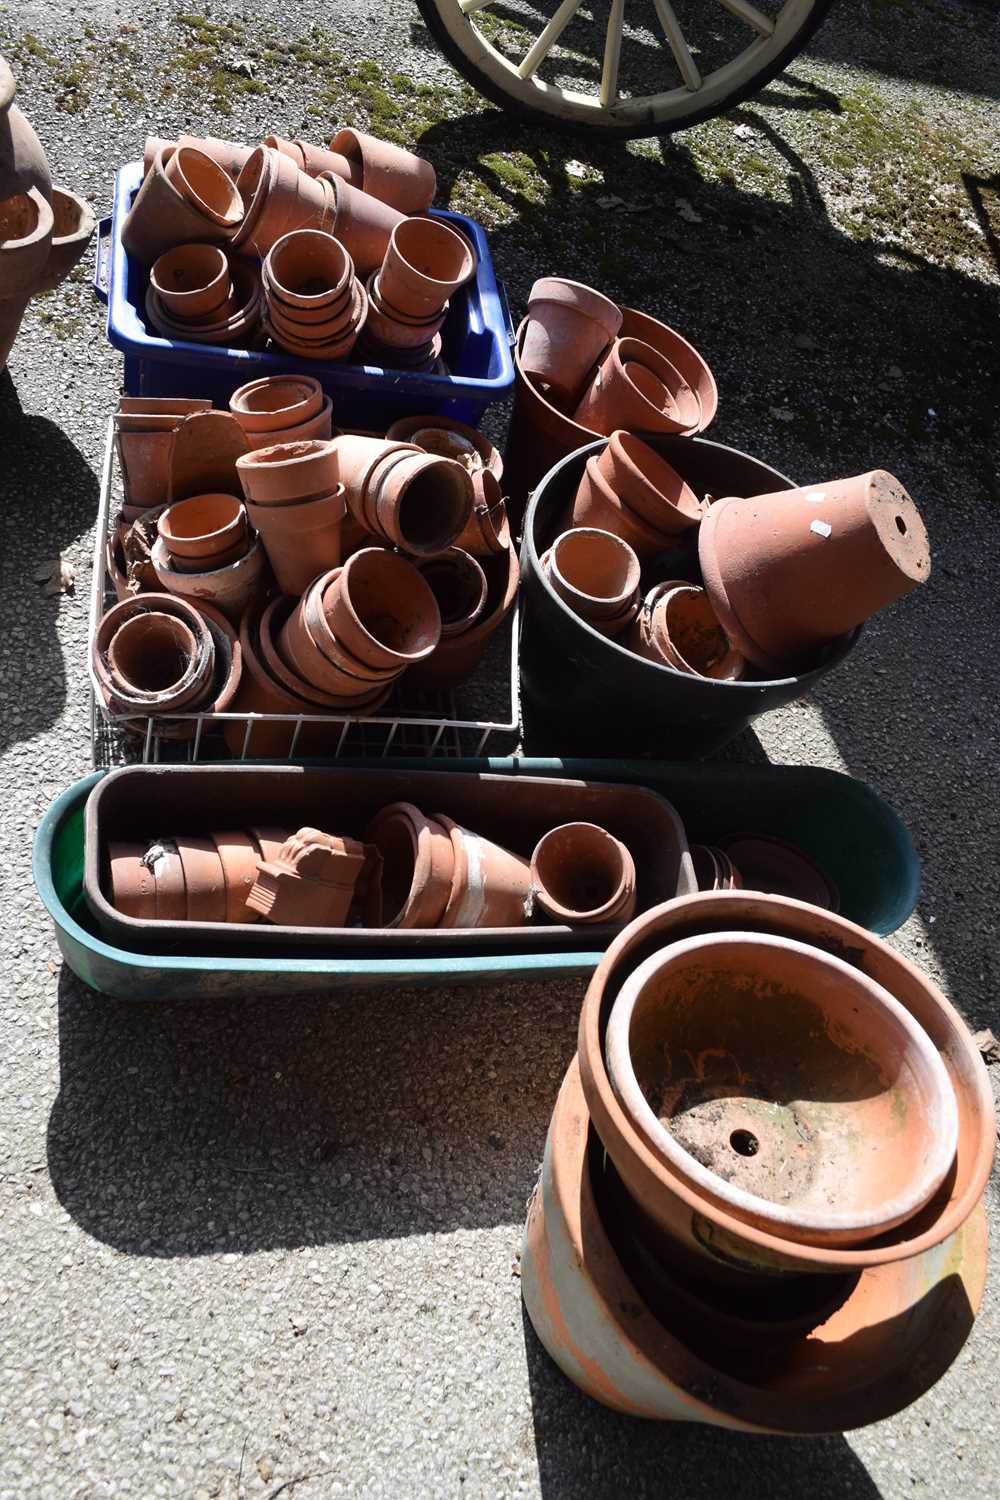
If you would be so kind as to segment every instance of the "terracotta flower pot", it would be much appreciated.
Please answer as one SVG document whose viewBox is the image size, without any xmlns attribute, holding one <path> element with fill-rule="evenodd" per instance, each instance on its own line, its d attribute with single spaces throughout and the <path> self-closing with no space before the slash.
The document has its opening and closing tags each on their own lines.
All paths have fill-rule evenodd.
<svg viewBox="0 0 1000 1500">
<path fill-rule="evenodd" d="M 381 697 L 399 675 L 399 669 L 372 674 L 331 636 L 321 608 L 322 589 L 329 574 L 315 581 L 287 616 L 276 641 L 279 654 L 296 676 L 329 699 L 336 699 L 342 704 L 363 705 Z M 332 576 L 336 577 L 340 570 L 333 570 Z"/>
<path fill-rule="evenodd" d="M 495 843 L 476 834 L 438 812 L 434 818 L 447 832 L 451 842 L 454 864 L 446 905 L 438 924 L 442 928 L 516 927 L 526 923 L 531 887 L 531 875 L 528 861 Z"/>
<path fill-rule="evenodd" d="M 232 240 L 243 219 L 243 200 L 230 178 L 212 159 L 192 146 L 174 149 L 161 148 L 143 182 L 123 226 L 122 237 L 126 250 L 146 264 L 152 264 L 162 253 L 176 245 L 202 240 L 224 242 Z"/>
<path fill-rule="evenodd" d="M 265 326 L 270 337 L 284 351 L 303 358 L 333 362 L 346 359 L 352 352 L 367 318 L 368 308 L 367 297 L 361 284 L 355 280 L 351 304 L 347 309 L 325 324 L 312 323 L 298 324 L 280 314 L 277 304 L 273 300 L 268 303 L 265 319 Z"/>
<path fill-rule="evenodd" d="M 338 485 L 330 493 L 294 503 L 263 506 L 248 502 L 248 509 L 252 522 L 258 531 L 280 589 L 288 595 L 300 594 L 317 576 L 340 563 L 341 545 L 341 527 L 346 511 L 343 485 Z"/>
<path fill-rule="evenodd" d="M 548 575 L 556 591 L 573 610 L 599 629 L 610 625 L 616 634 L 625 628 L 638 611 L 640 570 L 639 560 L 631 547 L 612 533 L 586 528 L 574 528 L 558 536 L 548 554 Z"/>
<path fill-rule="evenodd" d="M 107 656 L 112 674 L 132 696 L 176 695 L 179 689 L 190 680 L 197 658 L 198 644 L 190 628 L 176 616 L 151 611 L 133 615 L 121 624 L 109 642 Z"/>
<path fill-rule="evenodd" d="M 36 187 L 48 202 L 52 189 L 45 153 L 37 135 L 26 117 L 14 101 L 17 90 L 15 78 L 6 60 L 0 57 L 0 200 Z"/>
<path fill-rule="evenodd" d="M 175 841 L 161 838 L 148 847 L 143 858 L 143 863 L 152 874 L 154 883 L 154 899 L 155 909 L 153 915 L 156 920 L 179 921 L 187 920 L 187 893 L 183 867 Z"/>
<path fill-rule="evenodd" d="M 379 534 L 408 553 L 424 556 L 439 553 L 452 545 L 468 523 L 473 507 L 473 486 L 467 470 L 457 461 L 419 452 L 394 454 L 385 459 L 371 472 L 366 503 L 368 516 Z"/>
<path fill-rule="evenodd" d="M 354 279 L 353 261 L 344 247 L 330 234 L 316 230 L 296 230 L 276 242 L 265 259 L 264 268 L 270 292 L 297 315 L 324 313 L 337 303 L 344 304 L 349 298 Z"/>
<path fill-rule="evenodd" d="M 629 641 L 630 648 L 649 659 L 689 674 L 724 681 L 735 681 L 744 675 L 746 664 L 741 654 L 733 648 L 721 626 L 704 589 L 682 581 L 669 581 L 656 586 L 647 596 Z"/>
<path fill-rule="evenodd" d="M 222 247 L 202 244 L 191 244 L 176 247 L 158 258 L 150 273 L 150 281 L 167 312 L 183 322 L 216 322 L 231 315 L 235 310 L 229 261 Z"/>
<path fill-rule="evenodd" d="M 143 509 L 164 504 L 168 496 L 170 458 L 173 448 L 175 429 L 185 417 L 196 412 L 211 410 L 211 401 L 185 398 L 122 398 L 114 417 L 116 446 L 121 469 L 126 501 L 131 507 Z"/>
<path fill-rule="evenodd" d="M 375 668 L 404 668 L 429 657 L 441 638 L 441 618 L 434 595 L 414 565 L 402 556 L 378 548 L 365 548 L 347 559 L 338 579 L 323 594 L 323 610 L 333 635 L 359 660 Z"/>
<path fill-rule="evenodd" d="M 510 525 L 499 482 L 488 468 L 473 474 L 474 503 L 473 512 L 466 527 L 460 535 L 457 544 L 474 556 L 487 557 L 505 553 L 511 545 Z"/>
<path fill-rule="evenodd" d="M 52 290 L 68 276 L 83 256 L 93 235 L 96 225 L 94 212 L 86 201 L 67 189 L 56 185 L 52 190 L 51 205 L 54 223 L 48 258 L 35 288 L 35 294 Z"/>
<path fill-rule="evenodd" d="M 604 450 L 597 458 L 597 466 L 608 485 L 621 502 L 656 531 L 668 536 L 683 532 L 700 523 L 708 509 L 708 502 L 700 499 L 664 459 L 638 437 L 620 430 L 612 434 Z"/>
<path fill-rule="evenodd" d="M 299 169 L 290 157 L 263 145 L 253 152 L 240 172 L 236 185 L 246 205 L 245 217 L 234 239 L 234 247 L 264 258 L 279 239 L 295 230 L 305 228 L 332 230 L 334 207 L 331 194 L 318 182 Z"/>
<path fill-rule="evenodd" d="M 302 168 L 311 176 L 318 177 L 327 173 L 332 173 L 356 187 L 361 188 L 363 175 L 360 164 L 349 161 L 347 157 L 337 152 L 297 139 L 292 143 L 302 157 Z"/>
<path fill-rule="evenodd" d="M 288 157 L 296 166 L 300 170 L 306 170 L 305 158 L 301 143 L 297 141 L 289 142 L 273 134 L 264 137 L 262 144 L 266 147 L 275 150 Z"/>
<path fill-rule="evenodd" d="M 531 884 L 537 906 L 553 921 L 573 926 L 600 923 L 625 923 L 631 919 L 636 907 L 636 873 L 631 854 L 624 844 L 602 828 L 589 822 L 574 822 L 552 829 L 539 840 L 531 859 Z"/>
<path fill-rule="evenodd" d="M 620 499 L 610 487 L 599 466 L 597 454 L 587 460 L 584 473 L 566 521 L 567 526 L 597 529 L 612 533 L 628 544 L 642 564 L 667 548 L 673 543 L 670 534 L 657 531 Z"/>
<path fill-rule="evenodd" d="M 208 494 L 177 502 L 162 512 L 157 521 L 158 532 L 180 572 L 210 571 L 212 567 L 223 567 L 244 555 L 250 546 L 246 509 L 236 496 L 223 494 Z"/>
<path fill-rule="evenodd" d="M 931 566 L 928 536 L 916 506 L 897 479 L 880 469 L 853 478 L 747 499 L 727 498 L 712 505 L 699 533 L 699 556 L 705 587 L 725 631 L 737 649 L 764 670 L 781 671 L 808 658 L 926 580 Z"/>
<path fill-rule="evenodd" d="M 392 206 L 402 214 L 419 214 L 428 210 L 436 190 L 435 170 L 428 161 L 396 145 L 355 130 L 346 128 L 338 131 L 330 142 L 330 150 L 347 160 L 353 181 L 360 174 L 360 185 L 364 192 Z"/>
<path fill-rule="evenodd" d="M 256 840 L 248 832 L 228 830 L 212 833 L 211 837 L 222 863 L 226 895 L 226 919 L 228 923 L 257 921 L 257 912 L 247 906 L 247 899 L 256 879 L 258 863 L 262 856 Z"/>
<path fill-rule="evenodd" d="M 266 563 L 265 553 L 259 539 L 255 537 L 245 552 L 234 561 L 216 566 L 209 566 L 202 572 L 181 571 L 177 568 L 162 537 L 157 539 L 150 554 L 158 585 L 170 594 L 199 608 L 204 604 L 211 604 L 234 623 L 238 623 L 247 607 L 263 593 Z"/>
<path fill-rule="evenodd" d="M 718 854 L 730 862 L 738 873 L 738 884 L 745 888 L 790 897 L 835 912 L 839 909 L 840 900 L 837 888 L 825 873 L 799 848 L 782 840 L 770 837 L 741 835 L 725 839 Z"/>
<path fill-rule="evenodd" d="M 166 339 L 235 347 L 245 344 L 257 334 L 261 320 L 263 301 L 261 287 L 256 269 L 244 260 L 234 260 L 231 264 L 231 294 L 219 309 L 202 319 L 181 320 L 170 313 L 152 281 L 148 286 L 143 303 L 148 326 Z"/>
<path fill-rule="evenodd" d="M 360 190 L 337 174 L 331 172 L 322 174 L 317 181 L 328 183 L 334 209 L 332 223 L 327 226 L 352 257 L 357 273 L 365 278 L 381 266 L 394 227 L 403 221 L 403 215 L 395 209 L 368 193 Z"/>
<path fill-rule="evenodd" d="M 345 925 L 354 898 L 356 885 L 365 865 L 365 847 L 353 839 L 335 837 L 312 828 L 301 828 L 282 847 L 277 857 L 260 863 L 256 880 L 248 898 L 249 907 L 273 924 L 296 926 L 341 927 Z"/>
<path fill-rule="evenodd" d="M 384 807 L 368 825 L 363 839 L 377 848 L 382 858 L 383 924 L 389 928 L 435 928 L 443 916 L 450 892 L 455 859 L 448 832 L 437 820 L 425 817 L 418 808 L 407 802 L 397 802 Z"/>
<path fill-rule="evenodd" d="M 176 839 L 177 849 L 183 869 L 187 896 L 187 918 L 192 921 L 207 922 L 225 922 L 227 918 L 227 891 L 225 873 L 219 851 L 211 838 L 184 836 Z"/>
<path fill-rule="evenodd" d="M 520 580 L 520 570 L 516 550 L 509 546 L 503 554 L 480 558 L 488 586 L 487 603 L 477 622 L 462 634 L 443 639 L 430 657 L 408 671 L 408 681 L 422 689 L 441 690 L 469 678 L 485 654 L 495 634 L 513 609 Z"/>
<path fill-rule="evenodd" d="M 140 920 L 153 920 L 156 915 L 156 899 L 154 875 L 146 860 L 146 845 L 137 842 L 113 841 L 108 846 L 112 904 L 121 914 Z"/>
<path fill-rule="evenodd" d="M 474 475 L 486 468 L 499 482 L 503 476 L 503 462 L 499 451 L 481 431 L 453 418 L 435 414 L 401 418 L 392 424 L 386 432 L 386 440 L 414 444 L 424 451 L 453 459 L 462 464 Z"/>
<path fill-rule="evenodd" d="M 212 687 L 214 643 L 206 623 L 193 607 L 169 595 L 152 592 L 118 602 L 102 615 L 95 630 L 90 661 L 108 712 L 121 716 L 132 714 L 164 714 L 193 711 L 204 699 Z"/>
<path fill-rule="evenodd" d="M 605 1061 L 612 1086 L 635 1126 L 691 1190 L 705 1195 L 740 1220 L 807 1245 L 849 1245 L 875 1239 L 913 1218 L 937 1192 L 954 1163 L 958 1130 L 957 1104 L 946 1070 L 928 1035 L 888 991 L 840 959 L 778 935 L 723 933 L 686 938 L 652 955 L 631 973 L 615 999 L 605 1038 Z"/>
<path fill-rule="evenodd" d="M 144 161 L 147 172 L 156 148 L 163 147 L 178 149 L 191 146 L 209 157 L 235 181 L 245 163 L 252 153 L 253 148 L 245 144 L 233 142 L 212 136 L 196 136 L 184 134 L 179 136 L 176 142 L 172 143 L 152 137 L 147 139 Z"/>
<path fill-rule="evenodd" d="M 397 224 L 393 230 L 378 279 L 379 297 L 387 309 L 415 319 L 431 318 L 439 315 L 453 294 L 475 273 L 475 257 L 471 246 L 464 236 L 439 220 L 412 217 Z"/>
<path fill-rule="evenodd" d="M 629 1194 L 661 1232 L 676 1262 L 713 1281 L 742 1286 L 765 1277 L 822 1273 L 844 1275 L 913 1258 L 941 1244 L 963 1224 L 980 1200 L 996 1141 L 992 1097 L 984 1066 L 962 1020 L 935 986 L 903 957 L 867 931 L 835 915 L 798 902 L 752 892 L 734 891 L 683 897 L 643 914 L 615 939 L 594 975 L 580 1016 L 579 1053 L 582 1080 L 597 1131 Z M 939 1193 L 918 1215 L 873 1242 L 851 1247 L 807 1245 L 751 1225 L 690 1187 L 661 1153 L 653 1152 L 621 1106 L 611 1086 L 604 1061 L 604 1031 L 611 1000 L 643 958 L 689 936 L 720 932 L 780 935 L 848 960 L 853 969 L 885 988 L 927 1033 L 947 1069 L 958 1104 L 958 1142 L 955 1166 Z M 782 1050 L 783 1066 L 795 1069 L 795 1057 Z M 757 1007 L 754 1017 L 765 1018 L 769 1009 Z M 756 1035 L 756 1021 L 745 1034 Z"/>
<path fill-rule="evenodd" d="M 417 568 L 430 587 L 438 606 L 441 618 L 441 639 L 459 635 L 470 629 L 481 616 L 486 604 L 488 590 L 486 578 L 481 566 L 471 555 L 456 547 L 452 547 L 437 556 L 418 561 Z"/>
<path fill-rule="evenodd" d="M 790 1323 L 784 1311 L 795 1295 L 771 1284 L 770 1296 L 757 1282 L 738 1304 L 756 1325 L 749 1350 L 739 1349 L 732 1333 L 736 1317 L 720 1318 L 719 1294 L 658 1264 L 654 1284 L 635 1251 L 634 1209 L 604 1152 L 586 1103 L 578 1064 L 573 1062 L 561 1088 L 550 1127 L 540 1179 L 529 1206 L 521 1263 L 521 1286 L 525 1308 L 539 1339 L 565 1374 L 590 1396 L 631 1417 L 704 1423 L 740 1431 L 793 1434 L 838 1432 L 888 1418 L 927 1391 L 952 1363 L 971 1329 L 985 1281 L 985 1220 L 982 1206 L 939 1247 L 924 1250 L 911 1260 L 852 1277 L 820 1278 L 838 1293 L 820 1316 L 782 1338 Z"/>
<path fill-rule="evenodd" d="M 37 188 L 32 188 L 28 192 L 0 200 L 0 267 L 3 273 L 0 294 L 4 303 L 24 305 L 37 288 L 49 258 L 55 222 L 52 207 Z"/>
<path fill-rule="evenodd" d="M 239 424 L 229 413 L 208 410 L 187 415 L 179 422 L 175 431 L 169 459 L 168 497 L 171 502 L 207 493 L 241 494 L 237 462 L 247 451 L 247 441 Z"/>
<path fill-rule="evenodd" d="M 243 454 L 236 463 L 237 474 L 247 500 L 258 506 L 280 506 L 329 495 L 336 491 L 339 481 L 338 449 L 333 441 L 315 441 L 279 444 Z"/>
<path fill-rule="evenodd" d="M 370 273 L 365 286 L 369 302 L 366 328 L 366 339 L 381 356 L 390 350 L 395 360 L 408 358 L 419 361 L 427 357 L 446 318 L 449 304 L 445 304 L 440 311 L 428 318 L 419 320 L 405 319 L 396 312 L 386 307 L 379 294 L 378 287 L 379 271 L 375 270 Z"/>
<path fill-rule="evenodd" d="M 286 721 L 252 723 L 230 720 L 222 724 L 223 735 L 231 755 L 238 757 L 286 757 L 290 754 L 321 754 L 332 748 L 336 738 L 328 726 L 302 726 L 297 721 L 317 713 L 315 706 L 282 686 L 267 669 L 260 651 L 259 630 L 262 611 L 259 605 L 248 607 L 240 620 L 240 639 L 244 668 L 239 690 L 232 704 L 232 711 L 237 714 L 288 715 Z M 259 830 L 251 830 L 259 838 Z"/>
<path fill-rule="evenodd" d="M 316 379 L 303 375 L 264 377 L 239 388 L 230 399 L 230 410 L 242 426 L 251 450 L 279 444 L 314 439 L 327 440 L 332 436 L 332 403 Z"/>
<path fill-rule="evenodd" d="M 550 277 L 535 281 L 528 298 L 527 325 L 521 355 L 522 369 L 535 380 L 549 387 L 555 395 L 567 401 L 578 399 L 583 384 L 594 365 L 618 335 L 622 320 L 621 309 L 604 295 L 582 284 L 560 278 Z"/>
<path fill-rule="evenodd" d="M 684 432 L 698 426 L 700 414 L 697 396 L 677 369 L 651 346 L 635 339 L 619 338 L 614 342 L 601 362 L 575 413 L 575 420 L 596 431 L 608 435 L 619 428 L 652 432 Z"/>
<path fill-rule="evenodd" d="M 704 431 L 715 418 L 718 404 L 718 394 L 715 379 L 707 362 L 697 349 L 675 330 L 649 315 L 628 307 L 622 307 L 621 338 L 633 338 L 653 347 L 675 368 L 698 397 L 699 413 L 697 425 L 688 431 L 686 435 Z"/>
</svg>

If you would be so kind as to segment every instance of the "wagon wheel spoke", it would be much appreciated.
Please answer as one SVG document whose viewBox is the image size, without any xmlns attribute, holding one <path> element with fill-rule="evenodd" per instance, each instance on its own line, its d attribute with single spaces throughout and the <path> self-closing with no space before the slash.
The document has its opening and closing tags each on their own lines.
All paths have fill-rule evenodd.
<svg viewBox="0 0 1000 1500">
<path fill-rule="evenodd" d="M 625 0 L 612 0 L 606 33 L 603 66 L 600 90 L 600 103 L 603 108 L 611 107 L 618 96 L 618 79 L 621 49 Z"/>
<path fill-rule="evenodd" d="M 458 0 L 459 8 L 464 14 L 469 15 L 486 8 L 490 4 L 494 3 L 494 0 Z"/>
<path fill-rule="evenodd" d="M 688 89 L 693 92 L 702 87 L 702 77 L 688 46 L 682 29 L 670 0 L 654 0 L 654 5 L 668 44 L 676 62 L 682 78 Z"/>
<path fill-rule="evenodd" d="M 743 21 L 763 37 L 769 37 L 774 33 L 775 27 L 774 21 L 759 10 L 748 0 L 718 0 L 718 2 L 732 14 Z"/>
<path fill-rule="evenodd" d="M 533 75 L 542 61 L 559 38 L 579 8 L 583 0 L 564 0 L 558 8 L 516 70 L 518 78 L 527 79 Z M 478 0 L 470 0 L 474 5 Z"/>
</svg>

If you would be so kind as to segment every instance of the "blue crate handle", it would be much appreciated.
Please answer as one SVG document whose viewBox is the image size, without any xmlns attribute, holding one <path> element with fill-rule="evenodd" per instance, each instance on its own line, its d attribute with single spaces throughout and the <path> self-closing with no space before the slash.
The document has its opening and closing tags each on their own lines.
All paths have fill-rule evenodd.
<svg viewBox="0 0 1000 1500">
<path fill-rule="evenodd" d="M 109 215 L 98 220 L 95 248 L 94 287 L 95 294 L 100 301 L 107 305 L 109 299 L 110 277 L 112 249 L 112 216 Z"/>
<path fill-rule="evenodd" d="M 506 283 L 498 278 L 496 284 L 498 296 L 500 302 L 508 344 L 512 350 L 516 342 L 516 331 L 513 323 Z"/>
</svg>

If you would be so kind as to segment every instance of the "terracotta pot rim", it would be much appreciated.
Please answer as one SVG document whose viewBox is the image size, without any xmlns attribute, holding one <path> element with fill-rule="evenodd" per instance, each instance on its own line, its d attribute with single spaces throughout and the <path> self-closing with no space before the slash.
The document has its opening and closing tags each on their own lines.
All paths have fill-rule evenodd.
<svg viewBox="0 0 1000 1500">
<path fill-rule="evenodd" d="M 241 386 L 230 397 L 229 407 L 246 431 L 256 433 L 267 431 L 283 431 L 303 424 L 319 413 L 326 398 L 320 382 L 309 375 L 290 374 L 260 377 Z M 305 395 L 282 406 L 264 410 L 256 408 L 251 404 L 254 394 L 263 390 L 276 390 L 283 386 L 304 391 Z"/>
<path fill-rule="evenodd" d="M 22 252 L 37 251 L 40 255 L 42 243 L 47 241 L 50 246 L 54 229 L 54 214 L 49 202 L 37 187 L 31 186 L 20 192 L 10 195 L 12 199 L 22 198 L 28 201 L 35 212 L 34 224 L 27 234 L 18 239 L 8 238 L 3 240 L 4 255 L 12 255 Z"/>
<path fill-rule="evenodd" d="M 239 225 L 244 216 L 244 206 L 242 198 L 233 180 L 217 162 L 205 152 L 190 146 L 178 146 L 168 159 L 175 163 L 193 205 L 210 221 L 226 229 L 232 229 Z M 208 175 L 215 178 L 229 201 L 225 209 L 215 207 L 203 198 L 190 179 L 185 167 L 190 164 L 191 156 L 209 164 Z"/>
<path fill-rule="evenodd" d="M 300 228 L 286 233 L 273 244 L 262 263 L 262 273 L 282 303 L 307 310 L 313 310 L 337 301 L 351 285 L 354 278 L 354 266 L 352 258 L 341 242 L 324 230 L 313 228 Z M 290 254 L 307 244 L 316 245 L 336 263 L 336 276 L 325 291 L 313 294 L 300 292 L 286 286 L 281 279 L 281 262 Z"/>
<path fill-rule="evenodd" d="M 194 243 L 175 246 L 161 254 L 150 268 L 149 279 L 160 299 L 168 309 L 172 309 L 175 302 L 183 303 L 182 299 L 200 297 L 220 283 L 228 280 L 230 275 L 229 260 L 222 246 L 205 243 Z M 162 284 L 165 269 L 164 262 L 172 260 L 183 260 L 191 257 L 192 253 L 217 262 L 214 273 L 198 285 L 183 291 L 178 291 Z"/>
<path fill-rule="evenodd" d="M 278 647 L 281 632 L 298 606 L 291 596 L 279 594 L 264 607 L 258 628 L 258 640 L 267 669 L 288 692 L 315 706 L 337 710 L 353 700 L 334 694 L 306 679 L 284 659 Z M 288 606 L 277 630 L 270 629 L 272 622 L 281 606 Z"/>
<path fill-rule="evenodd" d="M 255 532 L 246 552 L 235 560 L 220 567 L 207 569 L 202 573 L 181 572 L 174 567 L 171 555 L 162 538 L 157 538 L 149 555 L 156 571 L 178 576 L 192 591 L 202 578 L 208 583 L 221 580 L 223 576 L 233 577 L 241 571 L 248 571 L 262 565 L 263 555 L 259 536 Z"/>
<path fill-rule="evenodd" d="M 638 589 L 641 575 L 641 565 L 632 547 L 621 537 L 597 527 L 580 527 L 574 526 L 560 533 L 554 540 L 547 554 L 561 585 L 585 609 L 593 614 L 599 610 L 601 619 L 613 617 L 616 612 L 627 607 Z M 572 544 L 566 539 L 581 536 L 601 538 L 601 545 L 610 544 L 612 548 L 628 554 L 624 561 L 627 570 L 626 581 L 614 595 L 588 593 L 567 579 L 559 567 L 558 551 Z"/>
<path fill-rule="evenodd" d="M 462 285 L 474 274 L 476 263 L 475 252 L 469 240 L 458 230 L 441 220 L 419 215 L 412 215 L 405 218 L 393 228 L 390 238 L 390 249 L 406 267 L 406 274 L 435 295 L 443 289 L 448 296 L 448 289 Z M 400 236 L 406 241 L 418 232 L 426 234 L 430 231 L 431 237 L 450 247 L 450 241 L 456 241 L 463 252 L 460 275 L 443 279 L 418 269 L 399 245 Z"/>
<path fill-rule="evenodd" d="M 538 303 L 550 302 L 556 305 L 567 306 L 606 329 L 608 344 L 616 338 L 621 325 L 622 317 L 621 309 L 605 294 L 583 283 L 566 278 L 549 276 L 537 279 L 529 292 L 527 304 L 529 318 L 532 306 Z M 569 289 L 570 296 L 561 295 L 562 288 Z"/>
<path fill-rule="evenodd" d="M 641 410 L 649 412 L 654 419 L 649 425 L 650 430 L 658 430 L 688 434 L 700 429 L 702 422 L 701 399 L 696 389 L 688 385 L 683 375 L 668 359 L 652 346 L 632 336 L 618 337 L 613 341 L 603 360 L 610 360 L 619 378 L 627 382 L 634 400 L 638 400 Z M 625 367 L 631 363 L 635 363 L 651 373 L 666 390 L 674 408 L 675 415 L 664 408 L 657 407 L 632 379 Z M 697 410 L 697 417 L 693 423 L 684 421 L 680 404 L 675 393 L 675 386 L 683 385 L 690 391 Z"/>
<path fill-rule="evenodd" d="M 558 922 L 573 926 L 613 920 L 616 912 L 626 901 L 635 885 L 635 868 L 630 852 L 625 845 L 606 829 L 587 820 L 581 820 L 552 827 L 538 840 L 530 859 L 530 878 L 535 900 L 548 915 Z M 595 833 L 619 867 L 618 877 L 612 894 L 597 907 L 582 909 L 567 907 L 551 893 L 538 867 L 550 841 L 561 835 L 564 840 L 571 835 L 593 840 Z"/>
<path fill-rule="evenodd" d="M 205 494 L 190 496 L 169 504 L 157 517 L 157 531 L 166 543 L 169 551 L 175 551 L 181 555 L 196 557 L 203 554 L 206 543 L 209 551 L 222 550 L 236 542 L 246 526 L 246 513 L 245 506 L 238 496 L 220 492 L 206 492 Z M 172 533 L 171 517 L 176 516 L 181 507 L 190 506 L 208 500 L 223 500 L 231 502 L 235 512 L 228 520 L 208 531 Z"/>
</svg>

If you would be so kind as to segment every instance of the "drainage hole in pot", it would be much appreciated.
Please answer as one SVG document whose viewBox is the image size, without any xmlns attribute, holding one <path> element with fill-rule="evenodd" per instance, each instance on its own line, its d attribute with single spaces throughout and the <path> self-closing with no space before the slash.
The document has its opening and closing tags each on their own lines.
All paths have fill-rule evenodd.
<svg viewBox="0 0 1000 1500">
<path fill-rule="evenodd" d="M 749 1157 L 756 1155 L 759 1149 L 759 1142 L 757 1137 L 750 1131 L 743 1129 L 733 1131 L 730 1137 L 730 1144 L 735 1151 L 742 1156 Z"/>
<path fill-rule="evenodd" d="M 902 516 L 898 515 L 895 518 L 895 524 L 897 529 L 900 534 L 905 536 L 907 533 L 907 525 L 905 520 Z"/>
</svg>

